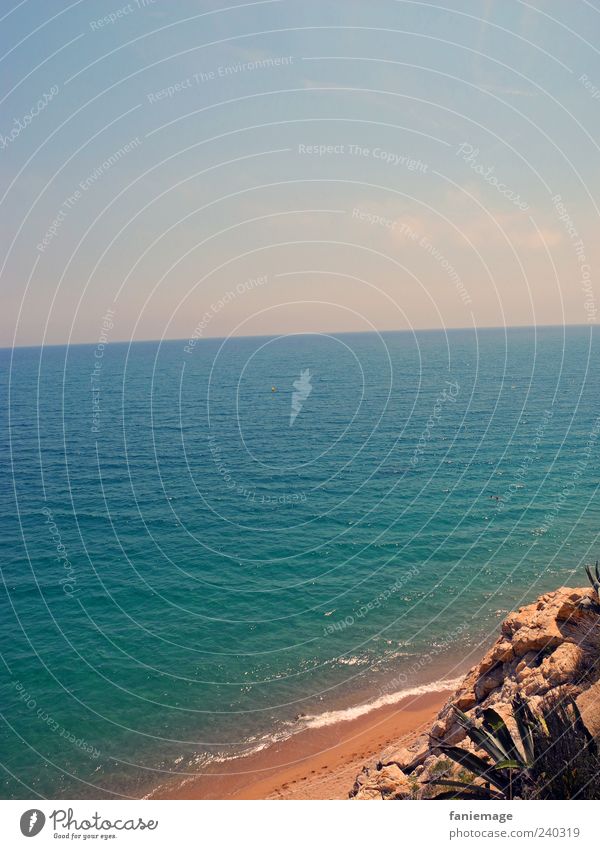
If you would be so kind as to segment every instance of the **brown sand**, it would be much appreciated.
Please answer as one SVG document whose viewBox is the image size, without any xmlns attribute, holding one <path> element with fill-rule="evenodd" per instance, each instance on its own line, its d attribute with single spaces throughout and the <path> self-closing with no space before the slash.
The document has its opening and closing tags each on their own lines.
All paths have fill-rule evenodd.
<svg viewBox="0 0 600 849">
<path fill-rule="evenodd" d="M 223 764 L 214 764 L 214 769 L 187 780 L 180 778 L 178 783 L 165 785 L 150 796 L 154 799 L 346 799 L 356 776 L 363 766 L 377 760 L 387 747 L 405 745 L 430 726 L 435 716 L 450 695 L 449 691 L 409 697 L 394 705 L 382 707 L 358 718 L 322 728 L 303 731 L 258 753 Z"/>
</svg>

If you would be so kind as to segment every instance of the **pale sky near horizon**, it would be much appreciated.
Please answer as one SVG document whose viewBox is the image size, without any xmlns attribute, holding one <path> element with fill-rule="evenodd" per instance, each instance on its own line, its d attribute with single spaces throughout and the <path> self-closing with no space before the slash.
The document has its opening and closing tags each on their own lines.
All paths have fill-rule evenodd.
<svg viewBox="0 0 600 849">
<path fill-rule="evenodd" d="M 2 260 L 0 346 L 91 342 L 99 339 L 109 309 L 109 340 L 477 326 L 595 323 L 596 319 L 600 166 L 600 1 L 457 0 L 453 2 L 272 0 L 238 4 L 157 0 L 52 2 L 17 0 L 0 11 L 2 82 L 0 128 Z"/>
</svg>

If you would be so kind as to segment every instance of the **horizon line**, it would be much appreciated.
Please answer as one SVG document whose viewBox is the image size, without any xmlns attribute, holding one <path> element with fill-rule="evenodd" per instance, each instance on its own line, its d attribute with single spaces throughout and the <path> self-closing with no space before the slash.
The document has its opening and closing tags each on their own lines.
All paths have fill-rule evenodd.
<svg viewBox="0 0 600 849">
<path fill-rule="evenodd" d="M 106 346 L 127 344 L 131 345 L 140 344 L 171 342 L 187 342 L 195 338 L 195 344 L 204 341 L 225 341 L 229 339 L 273 339 L 278 337 L 310 335 L 321 336 L 334 335 L 338 336 L 357 335 L 380 335 L 394 333 L 404 334 L 429 333 L 435 332 L 444 333 L 460 331 L 515 330 L 561 328 L 594 327 L 593 323 L 587 322 L 576 323 L 496 325 L 476 325 L 452 327 L 394 328 L 379 330 L 309 331 L 297 331 L 282 333 L 234 335 L 228 336 L 172 337 L 158 338 L 113 340 L 104 342 L 100 339 L 82 342 L 57 342 L 47 343 L 6 345 L 0 346 L 1 351 L 32 348 L 62 347 L 94 346 L 101 344 Z"/>
</svg>

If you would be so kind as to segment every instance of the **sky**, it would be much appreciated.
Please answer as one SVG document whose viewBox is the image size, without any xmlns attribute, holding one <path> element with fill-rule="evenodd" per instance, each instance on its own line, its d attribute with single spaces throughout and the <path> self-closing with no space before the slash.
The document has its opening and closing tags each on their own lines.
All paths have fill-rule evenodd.
<svg viewBox="0 0 600 849">
<path fill-rule="evenodd" d="M 1 95 L 0 106 L 1 346 L 155 339 L 517 325 L 592 324 L 596 322 L 600 167 L 600 0 L 455 0 L 440 4 L 410 0 L 269 0 L 236 4 L 171 0 L 3 2 L 0 14 Z"/>
</svg>

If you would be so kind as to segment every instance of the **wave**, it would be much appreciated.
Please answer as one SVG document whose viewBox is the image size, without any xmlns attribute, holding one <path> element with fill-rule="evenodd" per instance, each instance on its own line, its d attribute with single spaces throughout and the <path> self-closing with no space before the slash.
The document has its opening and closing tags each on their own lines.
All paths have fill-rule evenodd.
<svg viewBox="0 0 600 849">
<path fill-rule="evenodd" d="M 465 676 L 453 679 L 440 679 L 431 683 L 383 694 L 373 700 L 356 706 L 338 710 L 330 711 L 315 715 L 307 715 L 301 718 L 302 730 L 310 728 L 320 728 L 346 721 L 350 721 L 385 706 L 397 703 L 408 697 L 423 695 L 430 693 L 457 689 Z"/>
<path fill-rule="evenodd" d="M 262 735 L 248 737 L 242 750 L 230 754 L 200 753 L 188 760 L 184 768 L 179 774 L 179 786 L 183 786 L 193 780 L 210 764 L 225 763 L 246 758 L 284 741 L 303 731 L 322 728 L 355 719 L 387 705 L 395 704 L 409 697 L 457 689 L 465 676 L 452 679 L 440 679 L 427 684 L 403 689 L 383 694 L 372 700 L 355 706 L 313 715 L 302 715 L 291 721 L 285 722 L 277 729 Z M 169 786 L 164 783 L 142 798 L 149 798 L 161 787 Z M 180 769 L 183 758 L 178 758 L 175 762 Z"/>
</svg>

